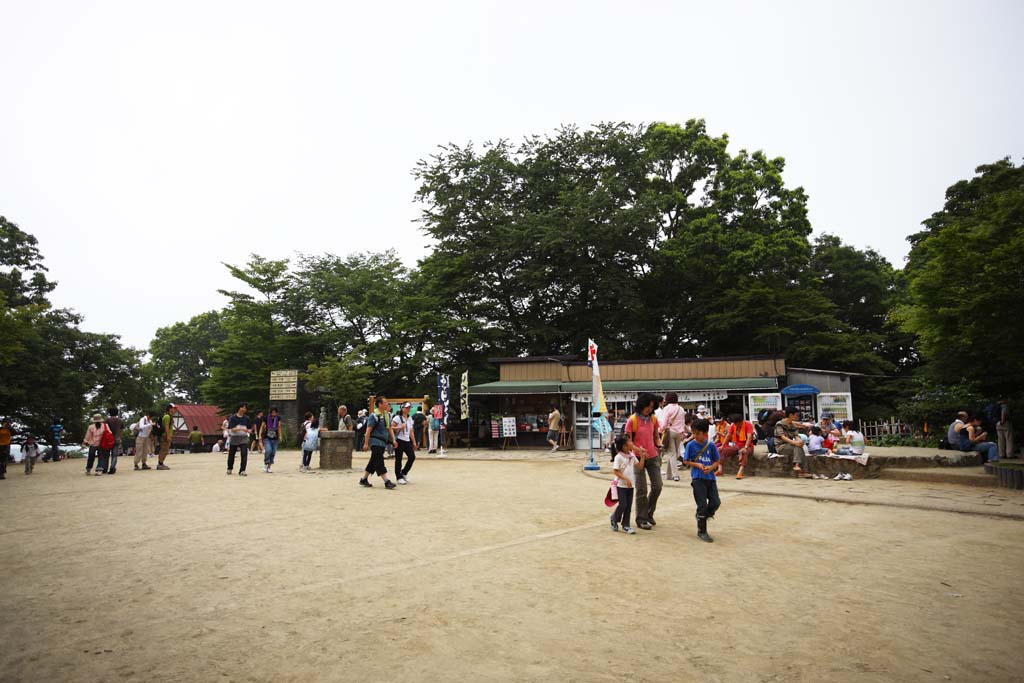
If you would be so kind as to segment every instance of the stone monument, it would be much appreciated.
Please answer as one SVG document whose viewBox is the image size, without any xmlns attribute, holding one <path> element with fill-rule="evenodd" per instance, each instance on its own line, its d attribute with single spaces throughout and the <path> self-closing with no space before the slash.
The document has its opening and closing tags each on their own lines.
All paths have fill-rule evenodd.
<svg viewBox="0 0 1024 683">
<path fill-rule="evenodd" d="M 355 432 L 347 430 L 339 431 L 321 431 L 320 436 L 320 448 L 319 469 L 352 469 L 352 458 Z"/>
</svg>

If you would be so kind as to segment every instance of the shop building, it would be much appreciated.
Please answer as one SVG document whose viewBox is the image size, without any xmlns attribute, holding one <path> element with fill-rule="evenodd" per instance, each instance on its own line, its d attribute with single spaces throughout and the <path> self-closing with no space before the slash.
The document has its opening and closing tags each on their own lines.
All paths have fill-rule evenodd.
<svg viewBox="0 0 1024 683">
<path fill-rule="evenodd" d="M 605 397 L 617 429 L 630 413 L 639 394 L 649 392 L 663 395 L 670 390 L 677 394 L 681 405 L 693 411 L 702 404 L 713 414 L 743 413 L 749 420 L 765 407 L 780 408 L 791 403 L 797 405 L 807 419 L 815 418 L 821 410 L 830 409 L 839 419 L 852 418 L 849 381 L 856 374 L 787 367 L 783 356 L 752 356 L 691 359 L 662 359 L 622 361 L 600 360 L 600 371 Z M 469 387 L 474 415 L 478 415 L 481 437 L 491 425 L 491 435 L 497 435 L 496 424 L 514 417 L 517 429 L 515 440 L 520 447 L 543 446 L 547 439 L 547 417 L 552 406 L 557 407 L 570 434 L 567 443 L 579 449 L 586 449 L 590 416 L 592 369 L 583 361 L 567 355 L 491 359 L 499 368 L 499 380 Z M 599 446 L 597 436 L 590 434 L 595 446 Z M 803 385 L 792 392 L 786 391 L 794 385 Z"/>
</svg>

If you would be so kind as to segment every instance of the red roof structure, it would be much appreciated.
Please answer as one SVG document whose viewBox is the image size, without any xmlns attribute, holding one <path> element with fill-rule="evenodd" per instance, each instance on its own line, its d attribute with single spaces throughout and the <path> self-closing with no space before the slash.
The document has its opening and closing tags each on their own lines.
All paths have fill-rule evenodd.
<svg viewBox="0 0 1024 683">
<path fill-rule="evenodd" d="M 192 404 L 176 404 L 174 411 L 174 432 L 172 436 L 172 441 L 177 442 L 185 441 L 193 426 L 197 425 L 204 436 L 204 441 L 211 438 L 214 442 L 222 436 L 221 426 L 224 418 L 220 413 L 220 408 L 212 405 Z"/>
</svg>

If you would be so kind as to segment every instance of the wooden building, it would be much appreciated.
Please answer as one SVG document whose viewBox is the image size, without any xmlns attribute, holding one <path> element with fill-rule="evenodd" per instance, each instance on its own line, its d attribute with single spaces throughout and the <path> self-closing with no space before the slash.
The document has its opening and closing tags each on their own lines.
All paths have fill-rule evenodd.
<svg viewBox="0 0 1024 683">
<path fill-rule="evenodd" d="M 686 359 L 661 359 L 626 361 L 600 360 L 600 373 L 607 403 L 618 427 L 631 412 L 637 396 L 645 391 L 661 394 L 672 391 L 678 395 L 680 404 L 694 411 L 703 404 L 711 414 L 741 413 L 750 419 L 763 407 L 780 408 L 789 402 L 798 403 L 806 417 L 817 417 L 817 405 L 845 406 L 847 411 L 840 417 L 853 417 L 849 395 L 849 379 L 852 374 L 808 369 L 794 369 L 802 386 L 810 378 L 827 391 L 814 386 L 810 404 L 804 394 L 784 395 L 790 376 L 782 356 L 752 356 Z M 471 386 L 470 393 L 477 414 L 488 422 L 514 416 L 518 427 L 517 440 L 521 446 L 542 446 L 547 438 L 547 416 L 552 406 L 557 407 L 572 429 L 570 442 L 578 448 L 586 448 L 591 396 L 592 371 L 585 361 L 565 355 L 492 359 L 499 367 L 499 381 Z"/>
</svg>

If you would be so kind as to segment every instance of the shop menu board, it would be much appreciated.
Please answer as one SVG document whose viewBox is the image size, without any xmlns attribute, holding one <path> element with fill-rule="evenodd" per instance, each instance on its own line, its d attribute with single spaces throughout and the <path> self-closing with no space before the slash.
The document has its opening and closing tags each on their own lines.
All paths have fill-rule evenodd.
<svg viewBox="0 0 1024 683">
<path fill-rule="evenodd" d="M 754 420 L 762 409 L 782 410 L 782 397 L 780 393 L 771 393 L 769 394 L 752 394 L 748 395 L 750 412 L 750 419 Z"/>
<path fill-rule="evenodd" d="M 822 393 L 818 395 L 818 411 L 819 417 L 822 412 L 829 411 L 833 413 L 835 420 L 840 422 L 853 419 L 852 410 L 852 397 L 850 393 Z"/>
<path fill-rule="evenodd" d="M 515 417 L 502 417 L 500 421 L 496 420 L 491 420 L 491 436 L 496 439 L 501 438 L 515 438 L 517 435 L 517 422 Z"/>
</svg>

